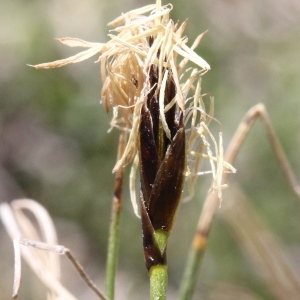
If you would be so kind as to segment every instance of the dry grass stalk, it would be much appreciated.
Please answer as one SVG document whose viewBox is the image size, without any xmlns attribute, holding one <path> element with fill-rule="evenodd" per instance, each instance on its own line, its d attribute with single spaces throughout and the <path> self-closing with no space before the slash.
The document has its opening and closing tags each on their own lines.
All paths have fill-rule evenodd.
<svg viewBox="0 0 300 300">
<path fill-rule="evenodd" d="M 237 155 L 254 124 L 259 119 L 261 119 L 267 134 L 270 143 L 280 166 L 291 188 L 298 199 L 300 200 L 299 185 L 277 137 L 265 108 L 263 104 L 257 104 L 248 111 L 237 129 L 229 145 L 225 155 L 225 161 L 230 164 L 234 164 Z M 196 271 L 196 267 L 200 262 L 203 257 L 214 218 L 219 207 L 219 200 L 216 193 L 210 193 L 205 200 L 199 219 L 196 231 L 191 248 L 190 253 L 191 268 L 187 267 L 184 277 L 184 283 L 181 288 L 181 293 L 185 295 L 192 294 L 197 282 L 199 268 Z M 279 264 L 285 270 L 291 280 L 289 284 L 284 287 L 284 279 L 282 282 L 282 288 L 274 289 L 275 294 L 286 293 L 293 295 L 298 292 L 300 287 L 299 280 L 295 279 L 294 272 L 288 265 L 284 259 L 279 245 L 270 238 L 270 244 L 274 246 L 275 258 L 278 262 L 274 264 L 275 269 Z M 241 239 L 243 238 L 243 244 L 251 245 L 252 249 L 257 244 L 255 250 L 251 249 L 250 253 L 253 258 L 262 260 L 262 254 L 257 252 L 261 251 L 266 254 L 269 249 L 264 249 L 266 244 L 261 242 L 258 238 L 254 241 L 247 237 L 241 235 L 238 229 L 243 220 L 236 222 L 235 218 L 225 217 L 230 224 L 236 224 L 235 230 Z M 282 279 L 282 271 L 272 269 L 272 264 L 268 258 L 260 266 L 267 275 L 266 283 L 271 287 L 274 282 L 280 278 Z M 237 213 L 238 217 L 242 217 L 245 213 L 245 217 L 254 218 L 249 211 L 248 216 L 246 213 L 246 208 L 243 213 Z M 222 183 L 227 182 L 229 174 L 225 172 L 222 177 Z M 239 209 L 243 209 L 242 204 Z M 194 280 L 190 280 L 192 275 Z M 248 223 L 252 224 L 253 220 Z M 271 264 L 267 267 L 268 262 Z M 279 299 L 283 299 L 280 295 Z M 188 299 L 183 297 L 181 299 Z"/>
</svg>

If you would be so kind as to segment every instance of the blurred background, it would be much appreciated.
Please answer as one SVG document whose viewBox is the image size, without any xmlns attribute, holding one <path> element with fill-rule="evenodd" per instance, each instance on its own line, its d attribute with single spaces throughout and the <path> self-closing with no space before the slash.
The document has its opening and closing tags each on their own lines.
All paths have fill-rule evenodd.
<svg viewBox="0 0 300 300">
<path fill-rule="evenodd" d="M 117 130 L 107 133 L 110 118 L 99 103 L 101 86 L 98 64 L 94 64 L 96 58 L 60 69 L 38 70 L 26 66 L 64 58 L 77 53 L 77 49 L 68 48 L 53 39 L 57 37 L 76 37 L 93 42 L 107 41 L 108 28 L 106 24 L 123 12 L 151 3 L 144 0 L 88 0 L 84 1 L 66 0 L 17 0 L 0 2 L 0 181 L 0 202 L 9 202 L 17 198 L 26 197 L 34 199 L 46 207 L 55 222 L 60 243 L 71 249 L 97 284 L 103 289 L 108 229 L 114 178 L 111 171 L 115 163 L 118 134 Z M 266 106 L 276 131 L 293 169 L 299 179 L 300 161 L 300 2 L 296 0 L 214 0 L 174 0 L 171 16 L 174 21 L 189 19 L 186 31 L 190 45 L 200 32 L 208 30 L 197 51 L 213 68 L 202 80 L 203 92 L 211 92 L 215 98 L 215 116 L 222 124 L 225 148 L 243 116 L 252 106 L 260 102 Z M 259 251 L 255 238 L 262 232 L 273 238 L 280 249 L 299 280 L 300 272 L 300 203 L 289 187 L 274 156 L 261 123 L 257 122 L 242 149 L 235 164 L 238 173 L 229 178 L 230 189 L 225 191 L 223 205 L 219 211 L 212 229 L 200 276 L 199 283 L 194 299 L 283 299 L 276 288 L 268 278 L 268 268 L 259 258 Z M 135 217 L 130 203 L 127 179 L 124 186 L 124 210 L 122 221 L 119 267 L 116 290 L 116 299 L 148 299 L 148 277 L 143 260 L 140 220 Z M 211 178 L 206 175 L 198 179 L 194 200 L 180 206 L 168 248 L 169 280 L 169 299 L 175 299 L 188 250 Z M 12 293 L 13 275 L 13 252 L 12 243 L 1 224 L 0 229 L 0 299 L 8 299 Z M 87 288 L 63 256 L 63 283 L 80 299 L 96 299 Z M 23 264 L 23 278 L 20 299 L 45 299 L 45 291 L 36 276 Z M 221 128 L 215 123 L 213 129 L 216 135 Z M 252 245 L 246 242 L 254 238 Z M 274 254 L 274 265 L 278 257 Z"/>
</svg>

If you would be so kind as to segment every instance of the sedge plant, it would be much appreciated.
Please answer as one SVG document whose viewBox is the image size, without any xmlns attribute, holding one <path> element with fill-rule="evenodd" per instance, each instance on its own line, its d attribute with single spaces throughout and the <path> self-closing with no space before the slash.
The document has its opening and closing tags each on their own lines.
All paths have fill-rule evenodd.
<svg viewBox="0 0 300 300">
<path fill-rule="evenodd" d="M 188 39 L 183 35 L 187 22 L 175 23 L 170 19 L 171 3 L 163 7 L 160 1 L 126 13 L 109 23 L 115 34 L 109 34 L 109 41 L 105 43 L 92 43 L 74 38 L 58 39 L 70 47 L 82 47 L 87 49 L 67 59 L 33 66 L 37 68 L 54 68 L 81 61 L 98 54 L 103 84 L 102 91 L 102 102 L 107 112 L 112 111 L 111 127 L 120 131 L 117 160 L 114 170 L 115 180 L 108 248 L 105 296 L 90 279 L 67 248 L 57 244 L 53 223 L 46 213 L 35 201 L 24 199 L 0 205 L 0 217 L 14 240 L 15 256 L 15 280 L 13 297 L 17 298 L 21 277 L 21 254 L 49 290 L 48 299 L 57 299 L 58 295 L 65 299 L 75 299 L 60 283 L 59 262 L 48 256 L 49 252 L 64 254 L 71 260 L 79 274 L 100 299 L 114 299 L 114 289 L 118 258 L 118 249 L 120 233 L 120 219 L 122 211 L 122 194 L 125 166 L 131 163 L 131 171 L 129 180 L 131 200 L 135 214 L 141 219 L 145 263 L 150 279 L 150 299 L 166 300 L 167 288 L 167 247 L 174 220 L 181 198 L 192 198 L 194 183 L 200 174 L 203 158 L 209 161 L 213 179 L 210 191 L 204 203 L 190 251 L 180 290 L 179 300 L 192 299 L 212 223 L 220 203 L 229 172 L 234 172 L 233 163 L 242 144 L 256 120 L 261 118 L 277 159 L 296 196 L 300 197 L 299 186 L 272 127 L 264 106 L 259 104 L 250 110 L 239 127 L 223 159 L 222 134 L 216 139 L 208 129 L 213 117 L 214 103 L 212 97 L 201 92 L 201 78 L 210 68 L 209 64 L 194 51 L 204 35 L 199 35 L 191 46 L 187 46 Z M 298 277 L 285 258 L 279 244 L 273 239 L 240 197 L 231 213 L 223 216 L 236 233 L 241 242 L 248 245 L 248 252 L 264 275 L 267 285 L 277 299 L 296 299 L 300 290 Z M 37 230 L 23 212 L 25 210 L 32 212 L 41 228 Z M 139 198 L 135 189 L 137 172 L 139 172 L 140 187 Z M 41 254 L 38 250 L 47 250 L 47 255 Z M 43 237 L 38 236 L 41 230 Z"/>
<path fill-rule="evenodd" d="M 212 97 L 203 95 L 201 91 L 201 78 L 210 68 L 209 64 L 194 51 L 199 44 L 204 34 L 200 34 L 191 46 L 187 46 L 188 39 L 183 34 L 188 22 L 174 23 L 170 18 L 171 4 L 163 6 L 159 0 L 155 3 L 123 14 L 107 25 L 114 27 L 113 34 L 109 34 L 109 41 L 105 43 L 93 43 L 74 38 L 62 38 L 58 41 L 72 47 L 82 47 L 87 49 L 68 58 L 52 62 L 35 65 L 37 69 L 55 68 L 82 61 L 95 55 L 99 55 L 97 62 L 101 62 L 102 92 L 102 104 L 107 112 L 112 111 L 111 127 L 120 130 L 120 139 L 117 163 L 112 170 L 116 174 L 107 261 L 106 292 L 109 299 L 114 299 L 114 280 L 117 266 L 119 231 L 122 202 L 123 168 L 131 162 L 130 193 L 134 211 L 141 221 L 145 262 L 150 279 L 150 299 L 162 300 L 166 299 L 167 283 L 167 265 L 166 254 L 167 244 L 183 189 L 187 190 L 187 197 L 191 197 L 194 183 L 200 173 L 203 157 L 209 161 L 213 180 L 211 191 L 221 200 L 222 190 L 226 184 L 221 181 L 224 170 L 235 171 L 223 158 L 222 135 L 215 139 L 208 127 L 213 118 L 214 101 Z M 135 183 L 136 173 L 139 169 L 140 175 L 140 196 L 136 197 Z"/>
</svg>

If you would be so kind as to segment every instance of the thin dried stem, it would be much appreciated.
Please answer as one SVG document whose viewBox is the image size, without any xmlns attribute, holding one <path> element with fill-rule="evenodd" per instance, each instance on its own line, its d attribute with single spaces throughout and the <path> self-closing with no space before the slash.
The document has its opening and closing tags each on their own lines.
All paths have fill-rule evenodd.
<svg viewBox="0 0 300 300">
<path fill-rule="evenodd" d="M 225 158 L 227 162 L 231 163 L 235 160 L 236 156 L 249 132 L 257 119 L 260 118 L 262 121 L 265 128 L 271 145 L 277 160 L 288 182 L 296 197 L 300 200 L 300 187 L 298 183 L 295 175 L 287 159 L 277 136 L 274 130 L 272 125 L 268 114 L 264 105 L 262 104 L 257 104 L 248 111 L 240 125 L 237 130 L 227 150 Z M 224 175 L 226 180 L 227 176 L 225 173 Z"/>
<path fill-rule="evenodd" d="M 80 276 L 93 291 L 98 295 L 101 300 L 108 300 L 108 299 L 99 289 L 96 284 L 92 281 L 84 270 L 80 263 L 76 260 L 69 249 L 65 249 L 64 253 L 72 263 L 79 274 Z"/>
<path fill-rule="evenodd" d="M 35 248 L 41 250 L 47 251 L 54 252 L 61 255 L 63 254 L 67 256 L 67 257 L 71 262 L 80 276 L 91 289 L 98 295 L 101 300 L 108 300 L 108 298 L 104 295 L 90 278 L 82 266 L 78 261 L 73 255 L 69 249 L 61 245 L 50 245 L 46 243 L 21 238 L 18 240 L 13 240 L 16 241 L 20 246 L 20 244 L 26 246 Z M 15 247 L 15 249 L 17 248 L 19 247 Z"/>
</svg>

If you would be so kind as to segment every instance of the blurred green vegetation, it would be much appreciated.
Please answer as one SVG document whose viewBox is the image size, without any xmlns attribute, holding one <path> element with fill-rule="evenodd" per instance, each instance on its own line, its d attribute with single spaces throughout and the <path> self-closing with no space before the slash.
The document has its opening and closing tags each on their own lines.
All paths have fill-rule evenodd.
<svg viewBox="0 0 300 300">
<path fill-rule="evenodd" d="M 118 134 L 117 129 L 108 134 L 110 117 L 99 103 L 101 86 L 98 64 L 94 64 L 93 59 L 60 69 L 48 70 L 36 70 L 27 66 L 66 57 L 78 51 L 62 45 L 52 38 L 70 36 L 94 42 L 107 41 L 108 22 L 122 13 L 149 3 L 148 1 L 97 1 L 93 0 L 79 1 L 21 1 L 0 1 L 0 66 L 0 191 L 1 201 L 9 201 L 23 196 L 37 200 L 46 207 L 56 222 L 60 244 L 75 246 L 73 250 L 91 270 L 95 279 L 104 269 L 113 184 L 112 168 L 115 162 Z M 203 31 L 208 30 L 197 50 L 199 54 L 209 62 L 213 69 L 203 78 L 202 91 L 212 93 L 215 98 L 215 116 L 222 124 L 221 128 L 215 122 L 213 132 L 223 131 L 225 147 L 243 116 L 250 107 L 260 102 L 266 105 L 279 138 L 294 170 L 299 176 L 300 164 L 299 154 L 300 144 L 300 84 L 300 2 L 296 0 L 240 1 L 178 0 L 172 2 L 174 9 L 172 13 L 173 20 L 188 21 L 186 32 L 190 43 Z M 300 204 L 287 185 L 261 126 L 258 121 L 242 149 L 235 165 L 239 173 L 230 177 L 230 182 L 240 185 L 251 200 L 253 206 L 267 224 L 283 243 L 289 259 L 299 274 L 300 266 L 296 259 L 300 252 Z M 201 299 L 200 294 L 205 295 L 206 299 L 224 299 L 210 296 L 210 291 L 215 291 L 218 283 L 245 288 L 264 299 L 273 299 L 237 242 L 231 230 L 218 216 L 211 234 L 198 289 L 194 299 Z M 134 215 L 131 207 L 126 179 L 119 268 L 120 272 L 117 288 L 117 299 L 141 299 L 142 295 L 148 293 L 147 274 L 143 261 L 140 222 Z M 195 199 L 180 207 L 168 250 L 169 260 L 170 299 L 174 299 L 174 292 L 178 288 L 188 248 L 192 238 L 204 198 L 209 187 L 210 179 L 208 175 L 199 178 Z M 5 286 L 0 284 L 0 295 L 10 295 L 13 277 L 7 277 Z M 80 254 L 80 236 L 84 236 L 85 254 Z M 65 223 L 76 224 L 73 230 L 65 231 Z M 32 294 L 26 295 L 24 290 L 24 299 L 38 299 Z M 1 253 L 0 270 L 4 270 Z"/>
</svg>

